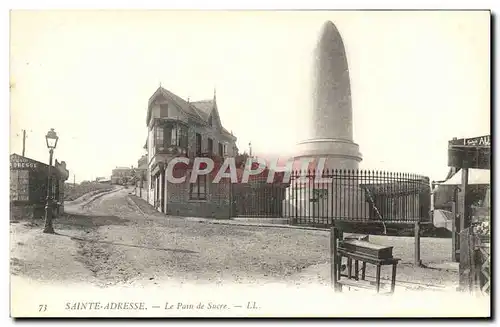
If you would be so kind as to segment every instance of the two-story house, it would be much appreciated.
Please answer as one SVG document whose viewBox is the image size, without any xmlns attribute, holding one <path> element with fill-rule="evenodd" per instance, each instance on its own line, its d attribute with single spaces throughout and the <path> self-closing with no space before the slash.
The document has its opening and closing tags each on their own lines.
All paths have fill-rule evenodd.
<svg viewBox="0 0 500 327">
<path fill-rule="evenodd" d="M 199 176 L 195 184 L 189 182 L 191 170 L 187 168 L 185 182 L 178 184 L 172 183 L 166 178 L 167 166 L 171 159 L 177 156 L 186 156 L 193 160 L 197 157 L 204 156 L 233 157 L 237 155 L 236 138 L 222 126 L 217 106 L 215 91 L 213 100 L 189 102 L 160 86 L 149 100 L 146 121 L 148 129 L 147 147 L 148 157 L 148 201 L 159 211 L 170 215 L 226 218 L 230 216 L 230 195 L 231 190 L 228 179 L 225 183 L 211 183 L 212 176 L 206 175 Z"/>
</svg>

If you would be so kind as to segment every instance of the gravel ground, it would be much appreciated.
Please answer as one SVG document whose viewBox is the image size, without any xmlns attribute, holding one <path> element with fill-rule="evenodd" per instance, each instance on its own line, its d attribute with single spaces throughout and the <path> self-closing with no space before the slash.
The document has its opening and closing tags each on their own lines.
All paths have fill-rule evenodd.
<svg viewBox="0 0 500 327">
<path fill-rule="evenodd" d="M 144 201 L 128 194 L 128 190 L 121 190 L 97 198 L 87 206 L 66 207 L 67 214 L 56 221 L 55 227 L 59 235 L 42 234 L 39 226 L 32 226 L 25 224 L 11 224 L 11 273 L 44 281 L 83 280 L 102 287 L 117 285 L 137 286 L 144 285 L 160 285 L 164 282 L 171 282 L 195 284 L 223 284 L 240 283 L 245 284 L 288 283 L 297 285 L 329 283 L 329 234 L 323 231 L 214 224 L 210 224 L 173 217 L 166 217 L 153 209 Z M 398 283 L 414 289 L 423 288 L 429 285 L 439 288 L 456 284 L 458 277 L 457 272 L 450 270 L 413 267 L 413 238 L 370 236 L 372 242 L 394 246 L 394 255 L 402 259 L 398 269 Z M 440 263 L 448 260 L 451 250 L 451 241 L 446 239 L 422 238 L 422 258 L 425 264 Z M 367 270 L 367 276 L 374 275 L 373 271 Z M 383 272 L 383 277 L 388 278 L 387 273 Z"/>
<path fill-rule="evenodd" d="M 88 268 L 78 260 L 80 256 L 78 244 L 71 240 L 70 235 L 80 235 L 80 231 L 71 230 L 65 231 L 67 236 L 44 234 L 42 233 L 43 225 L 40 223 L 35 225 L 30 223 L 22 222 L 18 223 L 11 223 L 10 228 L 10 254 L 11 274 L 14 276 L 20 276 L 39 281 L 45 282 L 56 281 L 65 283 L 70 282 L 78 283 L 79 282 L 97 282 Z"/>
</svg>

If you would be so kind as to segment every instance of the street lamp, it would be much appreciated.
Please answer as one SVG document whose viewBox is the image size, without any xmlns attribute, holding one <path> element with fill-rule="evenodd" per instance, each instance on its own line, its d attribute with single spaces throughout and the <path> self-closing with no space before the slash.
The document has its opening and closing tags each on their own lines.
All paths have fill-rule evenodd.
<svg viewBox="0 0 500 327">
<path fill-rule="evenodd" d="M 43 232 L 46 233 L 55 234 L 52 221 L 53 208 L 52 210 L 52 183 L 51 170 L 53 158 L 53 152 L 57 145 L 58 137 L 56 133 L 52 127 L 49 132 L 45 136 L 48 149 L 49 149 L 49 158 L 48 177 L 47 194 L 46 198 L 45 215 L 45 224 Z"/>
</svg>

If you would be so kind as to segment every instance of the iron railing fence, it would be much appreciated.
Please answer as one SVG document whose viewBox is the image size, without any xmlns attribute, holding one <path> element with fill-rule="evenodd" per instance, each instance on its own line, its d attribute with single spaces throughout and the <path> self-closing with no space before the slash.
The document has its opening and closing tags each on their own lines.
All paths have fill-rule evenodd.
<svg viewBox="0 0 500 327">
<path fill-rule="evenodd" d="M 289 223 L 295 224 L 318 225 L 332 225 L 334 221 L 364 222 L 405 223 L 425 222 L 430 221 L 430 206 L 431 188 L 429 178 L 424 176 L 413 174 L 363 170 L 326 170 L 320 175 L 313 171 L 293 171 L 286 177 L 278 182 L 268 183 L 267 177 L 255 178 L 248 183 L 236 184 L 232 185 L 233 216 L 258 217 L 280 217 L 287 218 Z"/>
</svg>

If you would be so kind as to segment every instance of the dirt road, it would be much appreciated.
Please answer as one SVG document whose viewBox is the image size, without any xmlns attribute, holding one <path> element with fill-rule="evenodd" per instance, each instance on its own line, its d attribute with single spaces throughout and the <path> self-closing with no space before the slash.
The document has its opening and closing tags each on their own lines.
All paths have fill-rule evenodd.
<svg viewBox="0 0 500 327">
<path fill-rule="evenodd" d="M 47 235 L 40 232 L 37 226 L 31 226 L 21 223 L 11 225 L 11 258 L 13 274 L 46 281 L 71 281 L 76 278 L 101 286 L 124 285 L 133 286 L 157 284 L 164 282 L 211 284 L 248 283 L 283 283 L 299 285 L 316 284 L 329 285 L 329 234 L 322 231 L 199 223 L 181 218 L 167 217 L 155 211 L 142 200 L 128 194 L 124 189 L 98 197 L 86 205 L 66 205 L 67 215 L 58 219 L 55 225 L 58 235 Z M 411 238 L 372 236 L 372 240 L 377 243 L 395 245 L 395 255 L 402 258 L 398 276 L 398 284 L 417 289 L 431 286 L 438 288 L 454 284 L 458 279 L 456 272 L 448 270 L 417 268 L 412 265 L 413 243 Z M 422 243 L 422 257 L 425 263 L 439 263 L 448 259 L 451 244 L 450 240 L 423 238 Z M 382 276 L 388 278 L 388 272 Z"/>
</svg>

